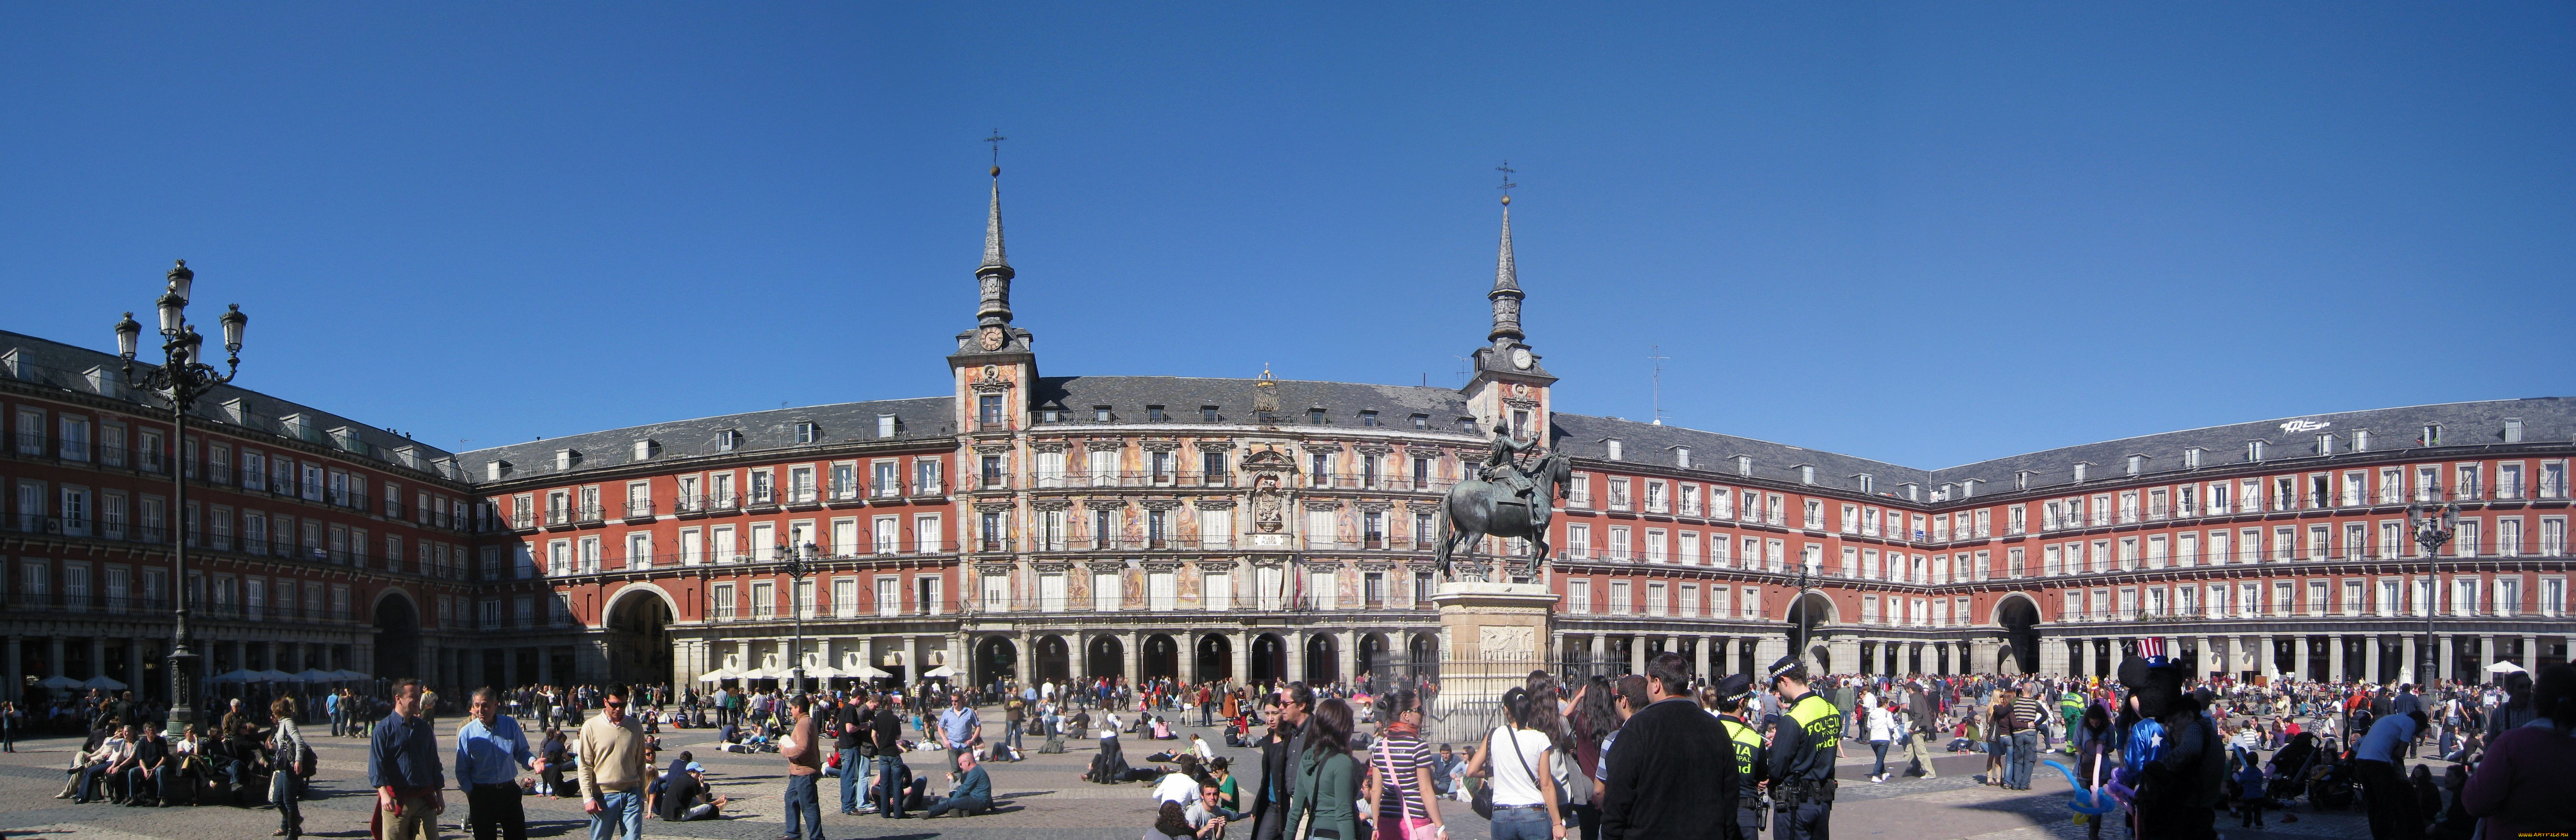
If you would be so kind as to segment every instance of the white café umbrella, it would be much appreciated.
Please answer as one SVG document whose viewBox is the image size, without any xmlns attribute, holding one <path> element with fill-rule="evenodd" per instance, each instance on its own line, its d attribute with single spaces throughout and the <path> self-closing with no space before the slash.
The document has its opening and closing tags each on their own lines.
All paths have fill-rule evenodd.
<svg viewBox="0 0 2576 840">
<path fill-rule="evenodd" d="M 946 665 L 942 665 L 926 672 L 922 675 L 924 679 L 954 677 L 958 672 L 953 667 Z"/>
<path fill-rule="evenodd" d="M 2526 671 L 2523 667 L 2510 661 L 2499 661 L 2486 667 L 2485 671 L 2489 673 L 2501 674 L 2522 672 Z"/>
<path fill-rule="evenodd" d="M 740 673 L 728 670 L 717 670 L 707 672 L 699 676 L 699 681 L 709 683 L 719 682 L 723 680 L 740 678 Z"/>
<path fill-rule="evenodd" d="M 124 690 L 129 687 L 124 683 L 104 675 L 99 675 L 81 683 L 81 687 L 117 691 Z"/>
</svg>

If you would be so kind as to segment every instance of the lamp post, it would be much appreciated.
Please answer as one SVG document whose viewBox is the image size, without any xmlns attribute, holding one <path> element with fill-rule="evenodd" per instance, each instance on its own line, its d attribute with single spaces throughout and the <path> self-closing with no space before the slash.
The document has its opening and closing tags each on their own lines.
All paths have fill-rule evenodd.
<svg viewBox="0 0 2576 840">
<path fill-rule="evenodd" d="M 215 387 L 233 380 L 238 368 L 238 353 L 248 318 L 235 303 L 219 319 L 228 363 L 222 372 L 202 360 L 202 336 L 184 319 L 193 284 L 193 273 L 181 259 L 167 272 L 165 293 L 155 301 L 165 360 L 137 378 L 134 368 L 142 326 L 127 312 L 114 329 L 122 362 L 121 373 L 126 385 L 149 391 L 169 404 L 173 426 L 170 446 L 184 455 L 185 419 L 195 402 Z M 173 561 L 172 589 L 175 608 L 172 647 L 167 659 L 171 698 L 167 726 L 178 727 L 193 723 L 194 670 L 199 656 L 190 650 L 186 544 L 187 485 L 183 465 L 172 463 L 173 502 L 170 508 L 179 526 L 170 529 Z"/>
<path fill-rule="evenodd" d="M 2416 684 L 2429 688 L 2437 672 L 2436 665 L 2438 655 L 2434 621 L 2440 599 L 2441 582 L 2436 574 L 2439 550 L 2454 538 L 2457 532 L 2459 510 L 2456 503 L 2443 503 L 2437 508 L 2429 502 L 2419 502 L 2409 506 L 2407 513 L 2409 527 L 2425 556 L 2427 564 L 2427 595 L 2423 607 L 2426 614 L 2426 631 Z"/>
<path fill-rule="evenodd" d="M 1790 612 L 1795 616 L 1792 626 L 1792 654 L 1802 661 L 1808 656 L 1808 627 L 1813 618 L 1804 598 L 1813 590 L 1811 572 L 1805 564 L 1801 563 L 1794 577 L 1798 592 Z"/>
<path fill-rule="evenodd" d="M 819 554 L 816 544 L 809 541 L 796 546 L 778 545 L 778 553 L 785 572 L 791 577 L 791 610 L 795 629 L 790 651 L 790 680 L 795 692 L 804 691 L 805 670 L 802 663 L 802 631 L 805 605 L 802 598 L 802 587 L 805 579 L 813 573 Z"/>
</svg>

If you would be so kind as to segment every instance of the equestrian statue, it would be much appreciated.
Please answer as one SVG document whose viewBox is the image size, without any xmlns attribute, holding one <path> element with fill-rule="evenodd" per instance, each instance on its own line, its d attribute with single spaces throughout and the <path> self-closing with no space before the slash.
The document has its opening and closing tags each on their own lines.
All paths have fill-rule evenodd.
<svg viewBox="0 0 2576 840">
<path fill-rule="evenodd" d="M 1571 480 L 1571 460 L 1562 453 L 1546 452 L 1526 471 L 1519 465 L 1523 454 L 1536 449 L 1536 444 L 1514 438 L 1507 426 L 1497 424 L 1491 452 L 1475 476 L 1450 488 L 1444 505 L 1451 528 L 1435 556 L 1445 578 L 1458 579 L 1451 565 L 1452 553 L 1463 541 L 1470 559 L 1483 536 L 1528 538 L 1534 551 L 1523 570 L 1532 575 L 1551 553 L 1546 534 L 1555 501 L 1563 496 Z M 1471 579 L 1484 580 L 1482 563 L 1469 564 Z"/>
</svg>

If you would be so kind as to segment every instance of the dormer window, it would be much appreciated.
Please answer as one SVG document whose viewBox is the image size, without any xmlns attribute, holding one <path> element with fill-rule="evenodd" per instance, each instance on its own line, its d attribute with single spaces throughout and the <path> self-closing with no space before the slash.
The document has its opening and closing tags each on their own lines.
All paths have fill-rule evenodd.
<svg viewBox="0 0 2576 840">
<path fill-rule="evenodd" d="M 1411 417 L 1412 428 L 1419 430 L 1427 430 L 1431 427 L 1427 414 L 1413 414 Z"/>
<path fill-rule="evenodd" d="M 1799 467 L 1801 483 L 1810 485 L 1814 484 L 1815 472 L 1815 467 L 1811 465 L 1802 465 Z"/>
<path fill-rule="evenodd" d="M 1689 447 L 1677 447 L 1675 450 L 1676 465 L 1681 468 L 1686 469 L 1692 467 L 1691 456 L 1691 451 Z"/>
<path fill-rule="evenodd" d="M 1379 425 L 1377 412 L 1373 410 L 1363 410 L 1358 413 L 1362 427 L 1375 427 Z"/>
<path fill-rule="evenodd" d="M 2136 476 L 2142 473 L 2144 456 L 2132 454 L 2126 457 L 2126 476 Z"/>
<path fill-rule="evenodd" d="M 2079 462 L 2073 465 L 2073 481 L 2080 483 L 2087 479 L 2088 464 L 2083 462 Z"/>
<path fill-rule="evenodd" d="M 801 421 L 796 424 L 796 440 L 798 444 L 814 444 L 820 442 L 819 424 L 811 421 Z"/>
<path fill-rule="evenodd" d="M 2370 433 L 2365 429 L 2355 429 L 2352 434 L 2352 452 L 2367 452 L 2369 448 Z"/>
<path fill-rule="evenodd" d="M 643 439 L 633 442 L 633 459 L 639 461 L 648 460 L 658 453 L 659 444 L 651 439 Z"/>
<path fill-rule="evenodd" d="M 1063 410 L 1050 408 L 1042 409 L 1038 412 L 1039 423 L 1057 423 L 1063 421 Z"/>
<path fill-rule="evenodd" d="M 1469 434 L 1475 434 L 1478 430 L 1476 424 L 1475 418 L 1471 417 L 1460 417 L 1455 421 L 1458 431 Z"/>
<path fill-rule="evenodd" d="M 1859 474 L 1854 476 L 1858 490 L 1864 494 L 1869 494 L 1874 492 L 1874 476 L 1867 474 Z"/>
<path fill-rule="evenodd" d="M 2023 471 L 2017 471 L 2015 475 L 2016 481 L 2016 491 L 2021 491 L 2029 489 L 2029 482 L 2031 473 L 2025 470 Z"/>
<path fill-rule="evenodd" d="M 2441 446 L 2441 426 L 2437 424 L 2428 424 L 2422 427 L 2422 434 L 2418 441 L 2421 446 Z"/>
<path fill-rule="evenodd" d="M 511 464 L 503 459 L 486 462 L 487 481 L 499 481 L 506 477 L 511 469 Z"/>
<path fill-rule="evenodd" d="M 1095 405 L 1093 408 L 1093 416 L 1094 422 L 1106 423 L 1112 421 L 1112 407 L 1107 405 Z"/>
<path fill-rule="evenodd" d="M 1147 422 L 1164 422 L 1166 418 L 1165 413 L 1164 406 L 1160 405 L 1147 405 Z"/>
<path fill-rule="evenodd" d="M 896 436 L 898 428 L 897 417 L 892 414 L 879 414 L 876 419 L 876 437 L 881 438 L 891 438 Z"/>
<path fill-rule="evenodd" d="M 1308 421 L 1310 425 L 1325 425 L 1327 422 L 1326 409 L 1319 407 L 1313 407 L 1308 410 Z"/>
<path fill-rule="evenodd" d="M 580 463 L 581 455 L 576 449 L 563 449 L 556 452 L 555 467 L 558 471 L 570 470 Z"/>
<path fill-rule="evenodd" d="M 2187 469 L 2199 469 L 2202 464 L 2202 449 L 2198 447 L 2191 447 L 2184 450 L 2184 464 Z"/>
<path fill-rule="evenodd" d="M 1623 446 L 1622 441 L 1615 439 L 1609 439 L 1605 441 L 1608 460 L 1615 461 L 1623 460 Z"/>
<path fill-rule="evenodd" d="M 1736 475 L 1748 477 L 1752 475 L 1752 458 L 1747 455 L 1739 455 L 1734 457 L 1736 471 Z"/>
<path fill-rule="evenodd" d="M 2322 456 L 2333 454 L 2333 434 L 2319 434 L 2316 438 L 2316 445 L 2315 454 Z"/>
<path fill-rule="evenodd" d="M 1215 405 L 1204 405 L 1201 407 L 1202 421 L 1212 423 L 1220 421 L 1220 407 Z"/>
<path fill-rule="evenodd" d="M 2517 418 L 2506 418 L 2504 422 L 2503 435 L 2503 443 L 2516 444 L 2523 442 L 2523 433 L 2524 425 L 2522 420 Z"/>
<path fill-rule="evenodd" d="M 2247 442 L 2247 462 L 2258 462 L 2262 460 L 2264 444 L 2261 440 Z"/>
<path fill-rule="evenodd" d="M 740 432 L 736 430 L 725 430 L 718 433 L 716 437 L 717 452 L 733 452 L 740 448 L 743 438 Z"/>
</svg>

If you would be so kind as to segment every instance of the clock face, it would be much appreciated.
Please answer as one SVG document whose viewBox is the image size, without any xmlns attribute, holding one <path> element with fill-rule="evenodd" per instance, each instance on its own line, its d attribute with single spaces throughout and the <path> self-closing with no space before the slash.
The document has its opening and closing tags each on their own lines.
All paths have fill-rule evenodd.
<svg viewBox="0 0 2576 840">
<path fill-rule="evenodd" d="M 998 350 L 1004 345 L 1006 338 L 1004 331 L 997 327 L 987 327 L 981 333 L 981 345 L 988 351 Z"/>
<path fill-rule="evenodd" d="M 1527 369 L 1533 364 L 1533 358 L 1528 349 L 1516 347 L 1511 352 L 1511 361 L 1516 368 Z"/>
</svg>

